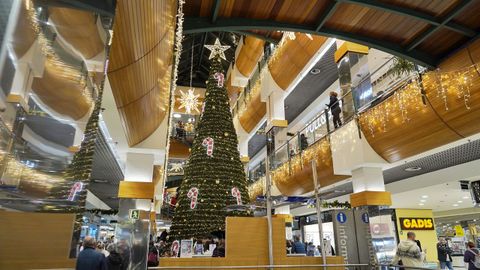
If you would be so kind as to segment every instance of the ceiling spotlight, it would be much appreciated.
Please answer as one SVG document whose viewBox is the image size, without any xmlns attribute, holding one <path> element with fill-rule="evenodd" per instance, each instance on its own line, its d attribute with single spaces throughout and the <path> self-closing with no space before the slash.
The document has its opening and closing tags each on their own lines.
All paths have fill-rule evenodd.
<svg viewBox="0 0 480 270">
<path fill-rule="evenodd" d="M 420 203 L 417 205 L 421 206 L 424 206 L 424 203 Z"/>
<path fill-rule="evenodd" d="M 470 199 L 470 197 L 468 196 L 465 196 L 461 198 L 465 199 Z"/>
<path fill-rule="evenodd" d="M 460 200 L 458 201 L 456 202 L 458 203 L 462 203 L 464 202 Z"/>
<path fill-rule="evenodd" d="M 310 70 L 310 74 L 315 75 L 319 74 L 321 71 L 319 68 L 314 68 Z"/>
<path fill-rule="evenodd" d="M 403 169 L 408 172 L 413 172 L 422 170 L 422 168 L 418 166 L 414 166 L 410 167 Z"/>
<path fill-rule="evenodd" d="M 453 204 L 454 207 L 460 206 L 457 204 Z"/>
<path fill-rule="evenodd" d="M 181 115 L 179 113 L 175 113 L 174 115 L 173 113 L 173 117 L 179 119 L 177 118 L 181 118 Z"/>
<path fill-rule="evenodd" d="M 429 197 L 428 195 L 423 195 L 420 197 L 425 199 Z"/>
<path fill-rule="evenodd" d="M 423 203 L 427 201 L 425 199 L 421 199 L 423 200 L 421 200 L 419 201 Z"/>
</svg>

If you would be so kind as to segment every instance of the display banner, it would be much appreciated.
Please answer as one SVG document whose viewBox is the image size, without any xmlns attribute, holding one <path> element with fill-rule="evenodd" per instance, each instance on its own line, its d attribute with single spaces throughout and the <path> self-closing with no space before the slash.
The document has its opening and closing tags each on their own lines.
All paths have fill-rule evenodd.
<svg viewBox="0 0 480 270">
<path fill-rule="evenodd" d="M 332 216 L 334 233 L 335 243 L 335 251 L 337 256 L 343 256 L 345 264 L 355 264 L 359 263 L 358 250 L 357 241 L 355 231 L 355 222 L 353 212 L 350 208 L 349 210 L 332 210 Z"/>
<path fill-rule="evenodd" d="M 368 209 L 360 208 L 358 209 L 353 209 L 354 213 L 356 236 L 356 240 L 358 247 L 359 263 L 366 264 L 376 264 L 376 254 L 373 245 L 372 237 L 370 227 L 370 220 L 368 212 Z"/>
</svg>

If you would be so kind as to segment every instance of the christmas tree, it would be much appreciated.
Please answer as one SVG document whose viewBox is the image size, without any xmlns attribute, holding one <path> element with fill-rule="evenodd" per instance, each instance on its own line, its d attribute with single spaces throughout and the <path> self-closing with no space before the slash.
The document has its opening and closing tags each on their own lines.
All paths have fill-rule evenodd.
<svg viewBox="0 0 480 270">
<path fill-rule="evenodd" d="M 241 162 L 238 147 L 238 142 L 231 115 L 227 93 L 224 83 L 225 74 L 221 64 L 221 58 L 225 59 L 223 51 L 229 46 L 220 46 L 218 39 L 215 44 L 205 46 L 212 51 L 210 58 L 212 62 L 207 83 L 203 112 L 197 127 L 195 137 L 189 158 L 184 171 L 184 179 L 179 189 L 178 202 L 172 224 L 170 236 L 170 240 L 176 240 L 207 237 L 213 232 L 225 230 L 225 219 L 226 215 L 247 216 L 250 212 L 237 210 L 229 211 L 248 200 L 247 184 L 243 166 Z"/>
</svg>

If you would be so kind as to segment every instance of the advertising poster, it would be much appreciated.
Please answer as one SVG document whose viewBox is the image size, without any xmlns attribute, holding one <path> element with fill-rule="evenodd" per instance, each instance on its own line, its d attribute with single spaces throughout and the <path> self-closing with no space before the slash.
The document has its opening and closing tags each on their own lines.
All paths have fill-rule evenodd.
<svg viewBox="0 0 480 270">
<path fill-rule="evenodd" d="M 180 257 L 183 258 L 192 258 L 193 254 L 193 240 L 191 239 L 187 239 L 185 240 L 181 240 L 180 251 Z"/>
</svg>

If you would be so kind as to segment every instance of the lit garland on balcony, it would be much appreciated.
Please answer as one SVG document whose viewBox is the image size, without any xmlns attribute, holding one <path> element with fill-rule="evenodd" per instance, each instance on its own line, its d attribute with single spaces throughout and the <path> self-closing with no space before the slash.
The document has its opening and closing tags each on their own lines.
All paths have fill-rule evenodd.
<svg viewBox="0 0 480 270">
<path fill-rule="evenodd" d="M 475 64 L 474 65 L 457 71 L 442 72 L 439 70 L 428 72 L 422 75 L 422 84 L 417 77 L 399 88 L 401 89 L 394 92 L 393 96 L 381 103 L 361 114 L 360 120 L 360 124 L 368 128 L 372 137 L 375 137 L 375 132 L 387 132 L 387 124 L 391 121 L 395 124 L 406 123 L 411 120 L 409 115 L 414 112 L 427 110 L 422 101 L 422 85 L 427 99 L 430 94 L 443 100 L 446 112 L 449 110 L 448 102 L 448 98 L 452 96 L 458 99 L 462 99 L 466 109 L 471 109 L 469 104 L 471 95 L 470 90 L 473 85 L 474 77 L 478 76 Z"/>
<path fill-rule="evenodd" d="M 320 140 L 314 144 L 310 146 L 300 154 L 295 155 L 290 161 L 282 164 L 282 165 L 272 172 L 272 178 L 274 183 L 279 184 L 285 183 L 290 181 L 290 176 L 298 174 L 301 171 L 307 166 L 311 166 L 311 161 L 315 158 L 318 166 L 319 164 L 323 164 L 328 167 L 331 166 L 332 161 L 331 157 L 330 144 L 326 137 Z"/>
<path fill-rule="evenodd" d="M 266 181 L 265 177 L 261 177 L 255 182 L 249 185 L 248 188 L 249 197 L 251 202 L 254 202 L 258 196 L 264 195 L 266 190 Z"/>
<path fill-rule="evenodd" d="M 423 77 L 423 85 L 427 93 L 436 91 L 436 96 L 442 99 L 445 106 L 445 110 L 449 110 L 448 103 L 448 95 L 454 95 L 459 99 L 463 98 L 466 109 L 470 109 L 469 101 L 471 96 L 470 89 L 473 84 L 474 77 L 478 75 L 477 70 L 475 65 L 460 70 L 448 72 L 442 72 L 439 70 L 426 73 Z"/>
<path fill-rule="evenodd" d="M 37 18 L 40 16 L 34 6 L 33 1 L 27 0 L 25 3 L 25 8 L 27 12 L 28 16 L 28 20 L 32 29 L 36 35 L 39 44 L 43 53 L 47 57 L 46 65 L 49 65 L 55 75 L 79 84 L 81 85 L 83 89 L 82 93 L 87 99 L 89 103 L 93 102 L 91 94 L 89 90 L 86 86 L 86 75 L 82 74 L 78 68 L 68 64 L 61 60 L 55 51 L 52 45 L 52 41 L 47 38 L 43 32 L 41 24 L 46 24 Z M 38 11 L 41 11 L 40 7 Z"/>
</svg>

